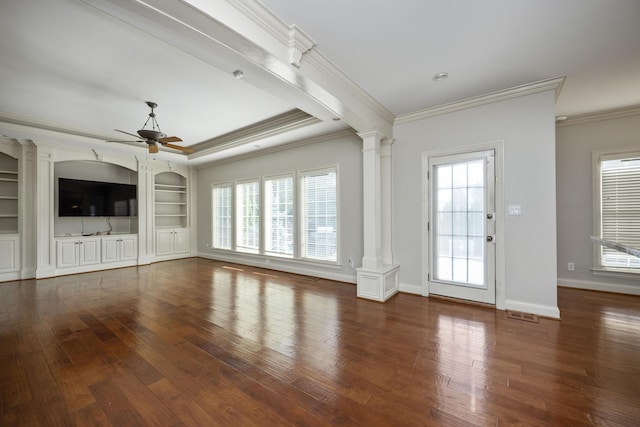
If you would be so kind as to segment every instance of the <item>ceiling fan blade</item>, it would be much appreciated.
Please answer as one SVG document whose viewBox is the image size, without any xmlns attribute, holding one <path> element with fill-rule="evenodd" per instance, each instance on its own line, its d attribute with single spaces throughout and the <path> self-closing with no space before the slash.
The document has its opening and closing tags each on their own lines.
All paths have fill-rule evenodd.
<svg viewBox="0 0 640 427">
<path fill-rule="evenodd" d="M 164 144 L 162 144 L 166 147 L 182 151 L 185 153 L 193 153 L 193 149 L 186 147 L 184 147 L 168 143 Z"/>
<path fill-rule="evenodd" d="M 157 145 L 153 144 L 149 144 L 148 147 L 148 152 L 153 154 L 158 153 L 159 150 Z"/>
<path fill-rule="evenodd" d="M 116 131 L 132 136 L 137 139 L 138 138 L 140 138 L 140 136 L 138 135 L 123 131 L 122 130 L 114 129 Z"/>
<path fill-rule="evenodd" d="M 183 140 L 178 137 L 174 136 L 168 136 L 170 137 L 158 138 L 158 141 L 164 144 L 172 142 L 180 142 Z"/>
</svg>

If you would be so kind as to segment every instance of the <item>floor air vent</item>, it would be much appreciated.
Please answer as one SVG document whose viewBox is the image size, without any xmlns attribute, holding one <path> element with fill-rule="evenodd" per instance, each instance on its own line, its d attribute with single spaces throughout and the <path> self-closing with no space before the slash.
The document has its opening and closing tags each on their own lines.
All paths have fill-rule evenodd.
<svg viewBox="0 0 640 427">
<path fill-rule="evenodd" d="M 520 312 L 512 311 L 507 310 L 507 317 L 511 319 L 521 320 L 530 322 L 535 323 L 539 323 L 539 319 L 538 316 L 532 314 Z"/>
</svg>

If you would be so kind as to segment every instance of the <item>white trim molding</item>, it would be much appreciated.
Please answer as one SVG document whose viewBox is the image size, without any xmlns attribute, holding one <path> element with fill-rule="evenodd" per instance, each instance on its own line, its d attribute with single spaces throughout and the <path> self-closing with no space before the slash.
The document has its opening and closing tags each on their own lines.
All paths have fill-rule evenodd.
<svg viewBox="0 0 640 427">
<path fill-rule="evenodd" d="M 628 108 L 605 111 L 601 112 L 578 115 L 574 117 L 571 117 L 566 120 L 557 122 L 555 126 L 559 128 L 567 126 L 583 124 L 600 121 L 618 119 L 640 115 L 640 106 L 633 106 Z"/>
<path fill-rule="evenodd" d="M 634 295 L 640 295 L 640 286 L 632 284 L 616 284 L 568 279 L 558 279 L 558 287 L 563 287 L 589 290 Z"/>
<path fill-rule="evenodd" d="M 559 308 L 555 306 L 551 306 L 535 304 L 519 301 L 511 300 L 507 299 L 505 302 L 505 309 L 510 310 L 542 316 L 555 319 L 560 319 L 560 312 Z"/>
<path fill-rule="evenodd" d="M 555 97 L 557 101 L 566 77 L 557 77 L 554 78 L 526 84 L 503 90 L 487 94 L 426 109 L 402 115 L 395 117 L 394 125 L 404 124 L 437 116 L 480 106 L 547 91 L 551 90 L 555 91 Z"/>
</svg>

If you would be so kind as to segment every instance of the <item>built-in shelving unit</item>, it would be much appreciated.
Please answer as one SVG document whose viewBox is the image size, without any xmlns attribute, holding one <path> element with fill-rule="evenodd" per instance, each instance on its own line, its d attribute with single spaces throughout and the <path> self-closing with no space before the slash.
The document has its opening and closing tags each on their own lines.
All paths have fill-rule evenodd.
<svg viewBox="0 0 640 427">
<path fill-rule="evenodd" d="M 0 234 L 18 234 L 18 160 L 1 152 L 0 154 Z"/>
<path fill-rule="evenodd" d="M 186 178 L 179 174 L 171 172 L 164 172 L 156 175 L 155 179 L 154 194 L 154 217 L 156 229 L 168 228 L 187 227 L 188 223 L 187 218 L 187 191 Z"/>
</svg>

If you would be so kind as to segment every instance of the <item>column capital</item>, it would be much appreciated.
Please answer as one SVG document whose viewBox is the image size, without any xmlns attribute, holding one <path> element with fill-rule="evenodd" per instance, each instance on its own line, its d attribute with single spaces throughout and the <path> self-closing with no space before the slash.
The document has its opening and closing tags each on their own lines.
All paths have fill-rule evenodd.
<svg viewBox="0 0 640 427">
<path fill-rule="evenodd" d="M 381 141 L 384 137 L 385 139 L 385 135 L 377 129 L 373 129 L 371 130 L 360 132 L 358 132 L 357 135 L 364 140 L 374 138 L 378 141 Z"/>
</svg>

